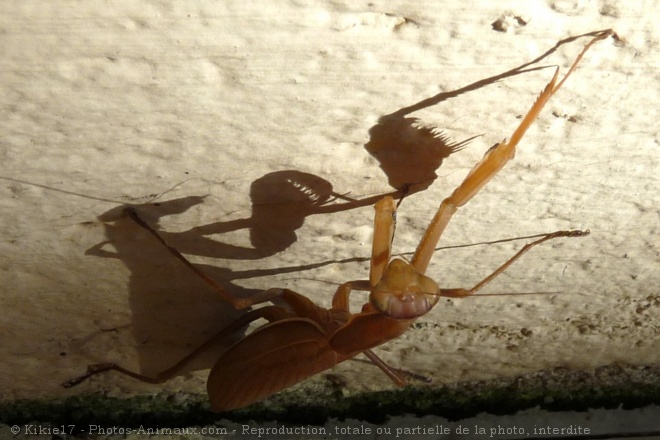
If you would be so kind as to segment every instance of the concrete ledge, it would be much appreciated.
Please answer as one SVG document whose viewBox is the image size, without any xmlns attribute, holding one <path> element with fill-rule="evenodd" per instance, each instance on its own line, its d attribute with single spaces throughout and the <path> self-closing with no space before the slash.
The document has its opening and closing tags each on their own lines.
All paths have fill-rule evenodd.
<svg viewBox="0 0 660 440">
<path fill-rule="evenodd" d="M 330 420 L 357 420 L 372 424 L 384 424 L 393 418 L 404 416 L 424 417 L 435 416 L 450 421 L 459 421 L 485 413 L 496 415 L 509 415 L 532 408 L 550 411 L 586 411 L 590 409 L 632 409 L 660 403 L 660 366 L 643 366 L 611 365 L 590 371 L 575 371 L 559 368 L 512 378 L 424 387 L 409 387 L 399 390 L 343 396 L 341 389 L 310 390 L 303 387 L 281 393 L 263 402 L 242 409 L 220 414 L 211 413 L 206 397 L 201 395 L 169 394 L 143 395 L 125 399 L 93 394 L 53 400 L 19 400 L 0 404 L 0 422 L 9 425 L 23 425 L 36 422 L 53 426 L 70 425 L 83 426 L 94 425 L 130 428 L 145 427 L 153 428 L 202 426 L 216 423 L 269 423 L 324 426 Z"/>
</svg>

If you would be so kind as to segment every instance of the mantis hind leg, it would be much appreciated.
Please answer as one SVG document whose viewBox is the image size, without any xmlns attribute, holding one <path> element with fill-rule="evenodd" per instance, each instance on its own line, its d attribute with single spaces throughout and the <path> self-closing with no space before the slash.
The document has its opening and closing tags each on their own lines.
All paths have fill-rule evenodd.
<svg viewBox="0 0 660 440">
<path fill-rule="evenodd" d="M 405 370 L 393 368 L 386 363 L 371 350 L 366 350 L 363 352 L 372 363 L 379 368 L 398 386 L 406 386 L 408 383 L 408 379 L 411 378 L 425 382 L 430 384 L 431 379 L 425 376 Z"/>
<path fill-rule="evenodd" d="M 202 279 L 212 288 L 225 300 L 232 304 L 238 310 L 246 309 L 254 305 L 268 301 L 282 295 L 282 289 L 276 289 L 276 288 L 265 290 L 247 298 L 237 298 L 227 292 L 216 282 L 196 267 L 180 252 L 166 241 L 156 230 L 143 220 L 139 216 L 134 208 L 130 207 L 123 211 L 137 224 L 146 230 L 156 238 L 168 251 Z"/>
<path fill-rule="evenodd" d="M 251 311 L 237 319 L 171 367 L 165 370 L 153 377 L 141 374 L 122 367 L 114 363 L 103 363 L 88 365 L 86 374 L 67 381 L 62 384 L 63 387 L 68 388 L 72 387 L 82 382 L 95 375 L 108 371 L 116 371 L 146 383 L 157 384 L 163 383 L 178 374 L 185 365 L 212 346 L 225 339 L 230 335 L 258 319 L 263 318 L 271 322 L 281 320 L 291 316 L 291 312 L 279 306 L 268 306 Z"/>
</svg>

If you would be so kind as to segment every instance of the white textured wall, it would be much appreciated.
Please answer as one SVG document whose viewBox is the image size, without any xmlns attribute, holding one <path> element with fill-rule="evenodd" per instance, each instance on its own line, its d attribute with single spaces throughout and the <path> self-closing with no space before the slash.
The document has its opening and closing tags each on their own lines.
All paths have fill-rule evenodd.
<svg viewBox="0 0 660 440">
<path fill-rule="evenodd" d="M 464 244 L 570 228 L 590 228 L 591 237 L 552 242 L 536 249 L 489 286 L 484 293 L 558 292 L 562 294 L 490 297 L 441 302 L 420 327 L 377 351 L 387 362 L 432 377 L 436 383 L 510 375 L 557 366 L 585 368 L 617 362 L 656 364 L 660 357 L 657 316 L 660 303 L 658 160 L 658 40 L 658 2 L 590 1 L 465 1 L 451 2 L 394 1 L 226 2 L 8 2 L 0 8 L 2 65 L 0 81 L 0 327 L 0 395 L 4 398 L 68 395 L 98 389 L 130 393 L 160 389 L 110 374 L 65 392 L 58 384 L 83 372 L 88 363 L 112 360 L 150 373 L 165 368 L 237 315 L 140 229 L 125 219 L 113 223 L 124 204 L 162 203 L 137 209 L 166 232 L 168 239 L 215 278 L 239 294 L 266 287 L 290 287 L 327 306 L 337 282 L 367 277 L 367 262 L 341 260 L 368 256 L 373 208 L 356 203 L 320 208 L 292 187 L 302 185 L 321 198 L 331 190 L 357 200 L 392 191 L 386 175 L 364 145 L 387 144 L 396 136 L 426 149 L 397 153 L 424 159 L 439 143 L 406 119 L 376 127 L 379 118 L 445 92 L 451 92 L 530 61 L 565 37 L 612 26 L 627 42 L 601 41 L 587 54 L 576 73 L 546 107 L 521 144 L 516 158 L 451 223 L 441 245 Z M 395 251 L 412 251 L 434 211 L 489 146 L 510 134 L 553 73 L 543 70 L 505 79 L 407 115 L 420 126 L 444 131 L 452 143 L 483 134 L 443 161 L 431 186 L 406 198 L 400 211 Z M 428 272 L 444 287 L 471 286 L 515 252 L 522 242 L 439 251 Z M 382 389 L 392 385 L 377 369 L 360 362 L 348 362 L 335 369 L 351 390 Z M 162 388 L 203 391 L 206 371 L 177 378 Z M 566 69 L 587 39 L 563 47 L 545 62 Z M 421 164 L 400 165 L 403 178 L 422 171 Z M 503 16 L 509 32 L 496 32 L 490 24 Z M 299 201 L 286 206 L 271 204 L 292 196 Z M 197 365 L 209 368 L 209 358 Z"/>
</svg>

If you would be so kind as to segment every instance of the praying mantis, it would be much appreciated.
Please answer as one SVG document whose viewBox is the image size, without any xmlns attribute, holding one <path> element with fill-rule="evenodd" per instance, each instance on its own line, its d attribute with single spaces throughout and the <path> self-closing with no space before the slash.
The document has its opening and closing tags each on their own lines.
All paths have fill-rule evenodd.
<svg viewBox="0 0 660 440">
<path fill-rule="evenodd" d="M 269 304 L 249 311 L 228 325 L 215 336 L 172 367 L 153 377 L 131 371 L 113 363 L 90 364 L 86 374 L 65 382 L 62 386 L 71 387 L 99 373 L 114 370 L 145 382 L 162 383 L 175 376 L 182 366 L 211 345 L 225 339 L 258 319 L 266 319 L 267 323 L 237 341 L 224 352 L 210 371 L 207 388 L 212 410 L 219 412 L 240 408 L 256 402 L 362 353 L 399 386 L 407 385 L 407 375 L 383 362 L 371 349 L 398 337 L 408 330 L 413 322 L 430 311 L 442 297 L 459 298 L 473 295 L 498 276 L 529 250 L 544 242 L 559 238 L 583 237 L 589 234 L 588 230 L 565 230 L 546 234 L 522 247 L 516 254 L 472 288 L 441 288 L 425 274 L 441 235 L 457 210 L 471 200 L 515 155 L 516 147 L 547 102 L 555 94 L 574 71 L 587 50 L 597 42 L 615 34 L 611 29 L 581 35 L 591 37 L 562 79 L 558 82 L 559 68 L 508 140 L 504 140 L 489 149 L 450 196 L 443 200 L 425 232 L 410 261 L 391 257 L 397 205 L 390 195 L 376 202 L 373 239 L 368 280 L 351 281 L 341 284 L 335 292 L 330 309 L 319 307 L 306 297 L 289 289 L 271 288 L 246 298 L 234 297 L 195 266 L 140 217 L 135 208 L 125 208 L 126 215 L 149 232 L 177 258 L 207 283 L 225 300 L 241 311 L 277 299 L 282 305 Z M 352 313 L 349 306 L 349 297 L 354 290 L 370 291 L 369 300 L 358 313 Z"/>
</svg>

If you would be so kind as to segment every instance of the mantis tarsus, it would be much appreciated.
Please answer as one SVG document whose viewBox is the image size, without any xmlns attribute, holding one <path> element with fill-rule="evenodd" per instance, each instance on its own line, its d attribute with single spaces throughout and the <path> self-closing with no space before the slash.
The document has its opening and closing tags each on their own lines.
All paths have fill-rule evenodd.
<svg viewBox="0 0 660 440">
<path fill-rule="evenodd" d="M 510 140 L 504 140 L 490 148 L 451 195 L 443 201 L 422 238 L 410 262 L 392 256 L 391 244 L 394 232 L 395 201 L 389 195 L 377 202 L 369 279 L 344 283 L 335 292 L 330 309 L 319 307 L 306 297 L 287 289 L 272 288 L 247 298 L 236 298 L 194 266 L 177 250 L 171 246 L 130 207 L 125 212 L 130 218 L 146 229 L 174 255 L 205 281 L 225 300 L 238 309 L 245 309 L 277 298 L 285 303 L 286 307 L 272 304 L 251 310 L 227 326 L 217 335 L 172 367 L 152 378 L 110 363 L 89 365 L 87 374 L 63 383 L 65 387 L 73 386 L 98 373 L 114 370 L 148 383 L 161 383 L 173 377 L 185 363 L 212 344 L 230 335 L 258 319 L 264 318 L 268 323 L 239 340 L 225 351 L 210 372 L 207 388 L 212 408 L 216 411 L 224 411 L 242 407 L 258 401 L 359 354 L 363 353 L 399 386 L 408 383 L 405 374 L 385 364 L 371 349 L 403 334 L 416 319 L 430 311 L 441 297 L 459 298 L 474 294 L 500 274 L 531 248 L 546 241 L 561 237 L 579 237 L 587 235 L 589 231 L 559 231 L 547 234 L 525 246 L 496 270 L 471 288 L 441 288 L 425 273 L 440 237 L 455 212 L 464 205 L 514 157 L 515 148 L 547 102 L 560 88 L 573 72 L 587 50 L 598 41 L 616 35 L 611 29 L 584 34 L 592 38 L 577 57 L 564 77 L 558 82 L 559 68 L 514 132 Z M 349 295 L 354 290 L 370 291 L 370 299 L 358 314 L 349 311 Z"/>
</svg>

